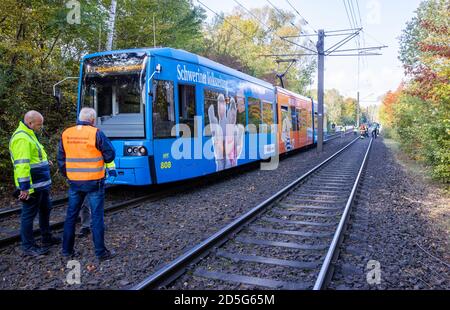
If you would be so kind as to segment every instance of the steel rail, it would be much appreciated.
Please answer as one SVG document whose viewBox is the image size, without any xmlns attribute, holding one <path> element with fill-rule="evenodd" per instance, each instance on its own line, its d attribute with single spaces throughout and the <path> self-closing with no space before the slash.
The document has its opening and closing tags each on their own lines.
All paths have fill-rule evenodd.
<svg viewBox="0 0 450 310">
<path fill-rule="evenodd" d="M 0 211 L 0 219 L 21 213 L 22 207 L 14 207 L 16 208 L 12 208 L 5 210 Z M 64 204 L 68 202 L 68 197 L 63 197 L 65 198 L 61 198 L 53 200 L 52 199 L 52 204 L 54 204 L 57 206 L 63 205 Z"/>
<path fill-rule="evenodd" d="M 327 139 L 324 140 L 324 143 L 334 140 L 340 137 L 342 137 L 342 133 L 337 132 L 339 133 L 334 133 L 328 136 Z M 345 136 L 346 136 L 354 131 L 352 130 L 348 130 L 345 132 Z"/>
<path fill-rule="evenodd" d="M 14 207 L 16 208 L 11 208 L 4 210 L 0 210 L 0 219 L 11 216 L 12 215 L 20 214 L 22 209 L 22 207 Z M 52 208 L 54 207 L 58 207 L 68 202 L 68 197 L 62 197 L 64 198 L 60 198 L 52 200 Z M 117 186 L 115 185 L 109 186 L 109 185 L 104 189 L 107 190 L 108 190 Z"/>
<path fill-rule="evenodd" d="M 168 191 L 167 190 L 160 193 L 147 195 L 140 197 L 127 201 L 105 208 L 105 213 L 125 208 L 130 205 L 143 201 L 147 200 L 153 197 L 156 199 L 161 196 L 165 197 L 165 195 Z M 12 244 L 20 241 L 20 234 L 15 234 L 10 236 L 0 239 L 0 248 L 2 248 Z M 0 219 L 16 214 L 21 214 L 21 207 L 0 211 Z M 51 230 L 57 230 L 63 228 L 64 224 L 64 221 L 60 221 L 50 225 Z M 57 201 L 58 205 L 68 201 L 68 197 L 57 199 L 52 202 Z M 33 235 L 35 236 L 39 235 L 40 231 L 41 230 L 37 229 L 33 231 Z M 106 188 L 107 189 L 115 188 L 117 186 L 113 185 Z M 334 137 L 333 138 L 327 141 L 334 139 Z"/>
<path fill-rule="evenodd" d="M 0 219 L 21 213 L 22 207 L 14 207 L 16 208 L 12 208 L 4 210 L 0 210 Z M 61 198 L 53 200 L 52 199 L 52 204 L 56 204 L 53 207 L 62 205 L 68 202 L 68 197 L 63 197 L 65 198 Z M 324 140 L 324 142 L 328 142 L 340 137 L 340 133 L 336 133 L 331 135 L 330 136 L 329 134 L 328 139 Z M 115 185 L 112 186 L 108 186 L 106 189 L 112 188 L 117 186 Z"/>
<path fill-rule="evenodd" d="M 348 199 L 342 216 L 333 238 L 331 245 L 328 251 L 314 286 L 313 290 L 322 290 L 325 286 L 328 279 L 330 275 L 329 271 L 332 264 L 332 260 L 340 243 L 341 238 L 344 231 L 344 228 L 347 222 L 350 211 L 351 206 L 356 195 L 357 189 L 364 169 L 366 165 L 369 154 L 373 143 L 373 139 L 371 139 L 364 158 L 355 181 L 350 195 Z"/>
<path fill-rule="evenodd" d="M 132 205 L 151 199 L 152 197 L 156 200 L 161 197 L 166 195 L 160 194 L 150 194 L 130 200 L 112 205 L 104 209 L 104 213 L 109 213 L 115 211 L 126 208 Z M 20 241 L 20 234 L 15 234 L 10 236 L 0 239 L 0 249 L 7 246 Z M 64 221 L 60 221 L 50 225 L 51 230 L 57 230 L 63 228 L 64 224 Z M 36 236 L 40 234 L 40 229 L 33 230 L 33 235 Z M 154 200 L 150 200 L 150 202 L 152 201 Z"/>
<path fill-rule="evenodd" d="M 166 285 L 181 275 L 188 266 L 202 258 L 208 254 L 210 249 L 219 246 L 225 242 L 229 236 L 237 232 L 241 228 L 274 203 L 282 198 L 298 185 L 342 153 L 360 139 L 358 137 L 328 158 L 310 170 L 281 190 L 229 224 L 179 257 L 157 271 L 136 285 L 130 288 L 132 290 L 157 289 Z"/>
</svg>

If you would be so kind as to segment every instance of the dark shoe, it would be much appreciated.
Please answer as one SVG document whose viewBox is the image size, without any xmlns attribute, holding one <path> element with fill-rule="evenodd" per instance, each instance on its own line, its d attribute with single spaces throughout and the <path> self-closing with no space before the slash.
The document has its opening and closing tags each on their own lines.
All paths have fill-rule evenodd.
<svg viewBox="0 0 450 310">
<path fill-rule="evenodd" d="M 106 253 L 103 255 L 99 257 L 98 258 L 98 259 L 100 262 L 108 260 L 113 258 L 118 255 L 117 254 L 115 251 L 112 251 L 106 250 Z"/>
<path fill-rule="evenodd" d="M 43 240 L 42 242 L 42 246 L 45 247 L 50 247 L 50 246 L 58 244 L 62 242 L 61 238 L 52 236 L 48 239 Z"/>
<path fill-rule="evenodd" d="M 82 238 L 88 236 L 90 233 L 90 228 L 86 227 L 82 227 L 84 228 L 81 228 L 77 236 L 80 238 Z"/>
<path fill-rule="evenodd" d="M 23 256 L 37 257 L 47 255 L 49 251 L 49 249 L 45 248 L 34 247 L 23 251 Z"/>
<path fill-rule="evenodd" d="M 63 252 L 62 255 L 63 257 L 69 259 L 69 258 L 73 259 L 71 258 L 76 258 L 80 256 L 80 253 L 76 251 L 74 251 L 68 254 Z"/>
</svg>

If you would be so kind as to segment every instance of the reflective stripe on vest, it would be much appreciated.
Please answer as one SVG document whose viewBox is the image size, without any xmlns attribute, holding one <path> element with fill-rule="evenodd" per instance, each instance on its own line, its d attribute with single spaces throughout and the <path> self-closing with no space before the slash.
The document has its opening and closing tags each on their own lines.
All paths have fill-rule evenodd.
<svg viewBox="0 0 450 310">
<path fill-rule="evenodd" d="M 49 165 L 47 160 L 47 156 L 43 147 L 40 143 L 35 133 L 22 122 L 20 122 L 19 126 L 13 134 L 9 142 L 9 149 L 12 162 L 14 166 L 14 179 L 16 188 L 28 190 L 30 194 L 33 193 L 35 188 L 38 189 L 47 188 L 51 183 Z M 25 152 L 28 156 L 28 158 L 23 155 L 19 155 L 26 149 L 24 148 L 30 149 Z M 17 143 L 18 139 L 22 139 L 28 142 L 26 143 Z"/>
<path fill-rule="evenodd" d="M 43 167 L 49 165 L 48 161 L 43 161 L 43 162 L 35 164 L 30 164 L 30 168 L 33 168 L 31 169 L 36 168 Z"/>
<path fill-rule="evenodd" d="M 42 152 L 40 147 L 38 143 L 36 142 L 30 134 L 25 131 L 21 130 L 15 132 L 11 138 L 10 143 L 12 140 L 17 134 L 22 133 L 26 134 L 36 145 L 38 151 L 38 155 L 41 162 L 43 159 Z"/>
<path fill-rule="evenodd" d="M 115 161 L 111 161 L 113 162 L 107 163 L 105 164 L 106 170 L 107 171 L 111 171 L 116 169 Z"/>
<path fill-rule="evenodd" d="M 66 158 L 66 162 L 78 163 L 83 162 L 95 162 L 102 161 L 103 159 L 103 157 L 98 157 L 96 158 Z"/>
<path fill-rule="evenodd" d="M 67 168 L 66 171 L 69 172 L 96 172 L 103 171 L 104 169 L 104 167 L 100 167 L 96 168 Z"/>
<path fill-rule="evenodd" d="M 103 179 L 105 176 L 104 160 L 101 152 L 96 147 L 96 142 L 97 128 L 90 126 L 78 125 L 65 130 L 62 136 L 62 141 L 66 157 L 66 173 L 69 180 L 74 181 L 86 181 Z"/>
<path fill-rule="evenodd" d="M 51 180 L 47 181 L 46 181 L 33 184 L 30 186 L 34 189 L 37 189 L 45 187 L 50 185 L 51 184 Z"/>
<path fill-rule="evenodd" d="M 14 160 L 14 165 L 22 164 L 26 163 L 30 163 L 30 159 L 21 159 L 19 160 Z"/>
</svg>

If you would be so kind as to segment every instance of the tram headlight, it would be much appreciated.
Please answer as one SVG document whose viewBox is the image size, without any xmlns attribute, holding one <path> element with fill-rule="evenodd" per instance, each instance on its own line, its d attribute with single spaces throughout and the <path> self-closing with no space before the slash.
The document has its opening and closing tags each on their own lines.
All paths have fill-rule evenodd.
<svg viewBox="0 0 450 310">
<path fill-rule="evenodd" d="M 145 147 L 144 146 L 140 146 L 142 147 L 139 147 L 139 152 L 141 156 L 143 156 L 147 155 L 147 151 Z"/>
<path fill-rule="evenodd" d="M 148 153 L 146 148 L 147 147 L 138 145 L 136 146 L 124 146 L 124 156 L 144 156 L 148 155 Z"/>
</svg>

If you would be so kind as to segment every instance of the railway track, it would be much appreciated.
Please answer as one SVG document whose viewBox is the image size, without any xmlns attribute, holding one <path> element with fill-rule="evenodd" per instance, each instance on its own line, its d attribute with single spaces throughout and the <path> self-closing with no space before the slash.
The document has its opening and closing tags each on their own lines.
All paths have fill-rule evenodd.
<svg viewBox="0 0 450 310">
<path fill-rule="evenodd" d="M 163 194 L 151 194 L 118 203 L 105 207 L 105 214 L 109 213 L 130 207 L 130 206 L 138 204 L 144 201 L 152 201 L 152 199 L 156 200 L 161 199 Z M 18 230 L 7 236 L 0 239 L 0 249 L 10 245 L 20 241 L 20 233 Z M 50 224 L 52 231 L 57 231 L 62 229 L 64 225 L 64 221 L 57 221 Z M 34 235 L 37 236 L 40 234 L 40 230 L 36 228 L 33 232 Z M 163 197 L 167 197 L 166 193 Z"/>
<path fill-rule="evenodd" d="M 136 198 L 108 205 L 106 203 L 104 211 L 107 214 L 122 210 L 136 205 L 137 206 L 143 202 L 154 202 L 170 196 L 184 192 L 201 185 L 208 184 L 208 182 L 218 180 L 229 175 L 233 175 L 233 171 L 224 171 L 220 178 L 215 175 L 193 180 L 187 184 L 184 182 L 178 182 L 167 186 L 165 185 L 155 188 L 153 193 L 140 196 Z M 18 242 L 20 242 L 20 232 L 19 228 L 9 229 L 6 227 L 0 227 L 0 249 Z M 5 215 L 1 219 L 0 223 L 15 224 L 16 227 L 20 223 L 20 220 L 16 219 L 12 220 L 13 216 L 21 214 L 21 208 L 15 208 L 13 209 L 4 211 Z M 58 231 L 62 229 L 64 225 L 64 221 L 55 221 L 50 223 L 50 227 L 52 231 Z M 53 208 L 61 208 L 67 205 L 68 198 L 61 198 L 63 199 L 53 201 Z M 40 236 L 40 231 L 38 228 L 33 231 L 34 236 Z M 64 212 L 60 213 L 58 217 L 64 218 Z M 110 189 L 114 187 L 111 185 Z"/>
<path fill-rule="evenodd" d="M 134 290 L 167 288 L 172 289 L 218 289 L 260 288 L 279 289 L 324 289 L 332 271 L 332 263 L 343 235 L 351 207 L 372 145 L 372 141 L 355 139 L 351 143 L 271 197 L 150 276 L 130 289 Z"/>
<path fill-rule="evenodd" d="M 113 204 L 105 207 L 105 214 L 123 209 L 127 207 L 147 200 L 156 201 L 174 193 L 178 193 L 189 188 L 195 187 L 195 184 L 200 184 L 202 180 L 197 180 L 189 186 L 185 186 L 184 184 L 179 184 L 175 185 L 175 189 L 165 190 L 163 192 L 146 195 L 122 202 Z M 20 241 L 20 232 L 17 228 L 11 229 L 5 228 L 0 227 L 0 249 Z M 11 217 L 20 215 L 21 211 L 21 207 L 18 207 L 0 211 L 0 222 L 12 222 Z M 52 201 L 52 205 L 53 210 L 61 209 L 67 205 L 68 197 L 63 197 Z M 57 221 L 50 224 L 51 229 L 57 231 L 63 228 L 64 221 Z M 331 135 L 324 141 L 325 143 L 340 137 L 340 133 L 339 134 Z M 40 230 L 35 228 L 34 233 L 35 237 L 40 234 Z M 107 190 L 111 190 L 113 188 L 117 188 L 117 186 L 107 186 Z M 214 176 L 210 178 L 214 180 Z"/>
<path fill-rule="evenodd" d="M 3 219 L 12 216 L 20 214 L 21 212 L 22 207 L 16 207 L 14 208 L 10 208 L 5 210 L 1 210 L 0 213 L 0 219 Z M 68 197 L 65 197 L 61 198 L 52 200 L 53 208 L 58 208 L 58 207 L 66 205 L 66 204 L 68 201 Z"/>
<path fill-rule="evenodd" d="M 109 204 L 107 202 L 104 209 L 105 215 L 120 211 L 124 209 L 135 207 L 139 206 L 142 202 L 155 202 L 172 195 L 181 193 L 189 190 L 202 183 L 202 180 L 195 180 L 189 184 L 182 183 L 178 183 L 171 186 L 163 186 L 155 189 L 153 193 L 141 195 L 137 197 L 123 201 Z M 8 234 L 2 233 L 3 236 L 0 239 L 0 249 L 18 242 L 20 242 L 20 230 L 15 229 Z M 58 232 L 64 227 L 64 220 L 50 221 L 50 227 L 53 232 Z M 40 236 L 40 231 L 38 228 L 33 231 L 34 236 Z M 64 212 L 59 217 L 64 219 Z M 111 190 L 114 187 L 110 187 Z"/>
<path fill-rule="evenodd" d="M 8 217 L 21 214 L 22 207 L 20 206 L 18 207 L 10 208 L 5 210 L 1 209 L 0 212 L 0 220 L 1 220 Z M 52 200 L 52 209 L 55 209 L 60 207 L 67 206 L 66 205 L 68 201 L 68 196 Z M 118 186 L 109 186 L 109 185 L 104 189 L 107 191 L 112 190 L 110 189 L 115 188 Z"/>
</svg>

